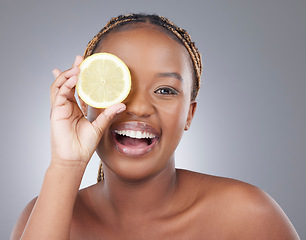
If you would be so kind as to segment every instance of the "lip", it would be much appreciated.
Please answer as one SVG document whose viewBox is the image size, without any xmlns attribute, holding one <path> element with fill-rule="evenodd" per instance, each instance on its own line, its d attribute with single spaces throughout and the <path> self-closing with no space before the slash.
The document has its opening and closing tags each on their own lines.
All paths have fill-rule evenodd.
<svg viewBox="0 0 306 240">
<path fill-rule="evenodd" d="M 115 125 L 111 127 L 111 136 L 116 148 L 120 153 L 130 157 L 137 157 L 142 156 L 152 151 L 154 147 L 158 144 L 161 134 L 160 132 L 150 125 L 148 123 L 135 121 L 129 121 L 131 122 L 126 122 L 118 124 Z M 122 144 L 116 139 L 116 135 L 115 131 L 122 131 L 124 130 L 128 130 L 145 132 L 150 133 L 155 135 L 150 145 L 141 147 L 129 147 Z"/>
</svg>

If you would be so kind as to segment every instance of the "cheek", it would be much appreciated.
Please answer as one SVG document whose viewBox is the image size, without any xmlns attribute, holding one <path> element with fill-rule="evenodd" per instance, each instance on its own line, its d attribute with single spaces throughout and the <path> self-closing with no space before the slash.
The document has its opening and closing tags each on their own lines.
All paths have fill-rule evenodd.
<svg viewBox="0 0 306 240">
<path fill-rule="evenodd" d="M 160 117 L 163 125 L 163 130 L 169 130 L 177 132 L 174 134 L 179 134 L 180 136 L 182 131 L 183 132 L 185 125 L 187 117 L 189 104 L 187 99 L 182 100 L 184 101 L 178 101 L 166 103 L 163 103 L 159 108 Z"/>
</svg>

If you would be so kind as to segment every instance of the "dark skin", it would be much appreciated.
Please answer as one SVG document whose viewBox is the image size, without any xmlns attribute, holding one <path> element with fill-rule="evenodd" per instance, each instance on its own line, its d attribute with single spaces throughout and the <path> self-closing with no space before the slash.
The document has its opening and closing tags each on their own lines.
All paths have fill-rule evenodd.
<svg viewBox="0 0 306 240">
<path fill-rule="evenodd" d="M 63 138 L 57 134 L 64 125 L 57 106 L 62 106 L 57 98 L 62 96 L 67 106 L 75 106 L 71 92 L 76 81 L 77 67 L 62 73 L 56 70 L 55 75 L 57 79 L 51 90 L 51 100 L 53 104 L 51 120 L 53 128 L 52 161 L 46 175 L 40 196 L 32 201 L 25 209 L 16 225 L 11 239 L 19 239 L 24 231 L 23 239 L 88 239 L 262 239 L 299 239 L 291 223 L 277 204 L 266 194 L 254 186 L 235 180 L 175 169 L 174 152 L 184 131 L 188 130 L 195 112 L 196 104 L 190 97 L 192 82 L 192 67 L 190 58 L 185 48 L 158 28 L 146 24 L 135 28 L 112 33 L 97 47 L 96 52 L 107 52 L 115 54 L 125 62 L 131 71 L 133 87 L 130 94 L 123 104 L 104 110 L 91 108 L 82 103 L 83 112 L 87 113 L 90 124 L 80 117 L 87 128 L 100 129 L 94 140 L 81 134 L 81 125 L 76 126 L 83 140 L 79 146 L 77 153 L 73 154 L 56 142 Z M 144 122 L 152 127 L 158 136 L 158 143 L 145 154 L 135 155 L 121 153 L 115 146 L 111 131 L 128 122 Z M 78 188 L 84 170 L 95 148 L 103 162 L 105 180 L 78 192 Z M 71 88 L 70 92 L 61 90 L 65 84 Z M 82 59 L 78 58 L 73 66 L 78 66 Z M 52 185 L 60 178 L 60 187 Z M 49 193 L 55 196 L 51 203 Z M 51 215 L 58 210 L 58 214 Z"/>
</svg>

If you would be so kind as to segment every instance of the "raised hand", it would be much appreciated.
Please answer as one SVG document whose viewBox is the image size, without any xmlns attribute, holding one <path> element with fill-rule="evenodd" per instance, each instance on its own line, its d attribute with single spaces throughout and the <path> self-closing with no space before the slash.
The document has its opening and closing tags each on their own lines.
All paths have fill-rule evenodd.
<svg viewBox="0 0 306 240">
<path fill-rule="evenodd" d="M 58 163 L 67 165 L 68 163 L 73 165 L 78 164 L 87 164 L 95 150 L 101 137 L 102 137 L 104 130 L 110 123 L 114 116 L 118 113 L 125 110 L 125 105 L 121 103 L 111 106 L 100 114 L 93 122 L 89 122 L 85 117 L 82 111 L 79 107 L 75 98 L 75 88 L 80 70 L 78 67 L 83 60 L 82 56 L 77 56 L 73 65 L 72 68 L 63 72 L 57 69 L 53 70 L 53 74 L 56 79 L 51 88 L 51 139 L 52 161 Z"/>
</svg>

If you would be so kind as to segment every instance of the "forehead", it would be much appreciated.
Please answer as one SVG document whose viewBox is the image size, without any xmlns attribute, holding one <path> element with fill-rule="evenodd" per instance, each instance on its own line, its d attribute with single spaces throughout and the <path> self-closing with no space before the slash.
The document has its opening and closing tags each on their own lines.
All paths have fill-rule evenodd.
<svg viewBox="0 0 306 240">
<path fill-rule="evenodd" d="M 97 46 L 98 49 L 100 45 L 101 45 L 103 41 L 109 37 L 109 35 L 112 35 L 112 33 L 126 32 L 128 31 L 135 30 L 135 31 L 143 29 L 151 30 L 157 32 L 162 33 L 166 35 L 170 38 L 174 40 L 178 43 L 182 45 L 183 45 L 179 39 L 171 30 L 167 29 L 166 28 L 159 25 L 148 22 L 129 22 L 125 24 L 114 28 L 110 30 L 105 34 L 102 37 Z"/>
<path fill-rule="evenodd" d="M 192 63 L 189 54 L 187 50 L 172 33 L 170 33 L 162 27 L 151 24 L 143 23 L 139 23 L 135 24 L 129 24 L 125 26 L 119 27 L 119 29 L 115 31 L 113 30 L 105 36 L 102 39 L 99 43 L 94 52 L 108 52 L 116 55 L 120 58 L 130 67 L 136 62 L 142 64 L 147 63 L 153 65 L 150 67 L 163 68 L 173 68 L 184 69 L 188 68 L 189 72 L 192 72 Z"/>
</svg>

